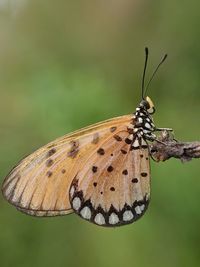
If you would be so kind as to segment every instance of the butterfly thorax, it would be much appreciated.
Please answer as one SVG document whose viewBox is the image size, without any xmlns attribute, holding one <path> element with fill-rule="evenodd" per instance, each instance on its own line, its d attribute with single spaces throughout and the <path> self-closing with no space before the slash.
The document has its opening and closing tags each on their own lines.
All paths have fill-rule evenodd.
<svg viewBox="0 0 200 267">
<path fill-rule="evenodd" d="M 153 132 L 154 132 L 156 128 L 153 122 L 153 118 L 152 117 L 144 106 L 140 104 L 136 109 L 137 110 L 133 113 L 132 122 L 128 127 L 128 130 L 130 134 L 128 138 L 132 144 L 131 148 L 134 149 L 138 149 L 142 147 L 145 148 L 148 146 L 146 140 L 151 141 L 155 139 L 155 136 Z"/>
</svg>

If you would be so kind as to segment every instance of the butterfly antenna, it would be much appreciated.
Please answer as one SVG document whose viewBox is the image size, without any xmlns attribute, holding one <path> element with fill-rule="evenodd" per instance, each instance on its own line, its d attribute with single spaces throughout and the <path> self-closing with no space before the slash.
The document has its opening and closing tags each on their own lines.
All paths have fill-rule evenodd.
<svg viewBox="0 0 200 267">
<path fill-rule="evenodd" d="M 167 54 L 166 53 L 154 71 L 145 89 L 145 96 L 147 91 L 147 90 L 150 84 L 153 79 L 159 68 L 163 63 L 166 59 L 167 58 Z"/>
<path fill-rule="evenodd" d="M 146 67 L 147 69 L 148 56 L 149 52 L 147 47 L 145 47 L 145 61 L 143 73 L 142 80 L 142 99 L 144 99 L 144 94 L 145 86 L 144 88 L 145 81 Z"/>
</svg>

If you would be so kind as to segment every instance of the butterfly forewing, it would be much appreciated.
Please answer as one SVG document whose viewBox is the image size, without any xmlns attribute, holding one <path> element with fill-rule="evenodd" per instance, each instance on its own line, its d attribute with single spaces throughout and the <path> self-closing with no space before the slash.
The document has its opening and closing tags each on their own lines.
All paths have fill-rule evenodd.
<svg viewBox="0 0 200 267">
<path fill-rule="evenodd" d="M 72 183 L 70 191 L 70 201 L 75 212 L 83 218 L 99 225 L 106 226 L 118 226 L 131 223 L 141 217 L 147 208 L 149 202 L 150 192 L 149 154 L 147 146 L 146 148 L 131 149 L 131 144 L 127 144 L 125 141 L 130 134 L 122 129 L 121 129 L 102 143 L 100 148 L 96 149 L 87 159 L 87 163 L 77 174 Z"/>
<path fill-rule="evenodd" d="M 130 123 L 131 119 L 131 115 L 127 115 L 109 120 L 83 129 L 55 140 L 55 141 L 46 145 L 21 161 L 10 173 L 5 179 L 3 185 L 3 193 L 6 199 L 20 210 L 28 214 L 38 216 L 51 216 L 68 214 L 73 211 L 69 199 L 69 190 L 72 182 L 80 171 L 88 166 L 96 152 L 99 151 L 98 155 L 102 154 L 101 148 L 103 143 L 107 143 L 111 150 L 114 150 L 116 145 L 114 144 L 112 139 L 116 132 L 122 131 L 126 133 L 127 127 Z M 106 161 L 107 159 L 106 155 L 102 155 L 102 160 Z"/>
</svg>

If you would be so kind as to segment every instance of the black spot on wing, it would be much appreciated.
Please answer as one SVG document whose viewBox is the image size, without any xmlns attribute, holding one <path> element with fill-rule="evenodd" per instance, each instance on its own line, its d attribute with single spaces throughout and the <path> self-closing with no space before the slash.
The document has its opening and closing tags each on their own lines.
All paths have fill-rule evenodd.
<svg viewBox="0 0 200 267">
<path fill-rule="evenodd" d="M 109 172 L 112 172 L 114 169 L 111 165 L 107 168 L 108 173 Z"/>
<path fill-rule="evenodd" d="M 99 148 L 97 151 L 98 154 L 100 155 L 104 155 L 105 154 L 105 150 L 103 148 Z"/>
<path fill-rule="evenodd" d="M 142 172 L 141 175 L 143 177 L 147 177 L 148 174 L 146 172 Z"/>
<path fill-rule="evenodd" d="M 128 170 L 126 169 L 122 171 L 123 176 L 124 175 L 128 175 Z"/>
<path fill-rule="evenodd" d="M 46 161 L 46 166 L 49 167 L 53 165 L 53 161 L 54 160 L 50 159 Z"/>
<path fill-rule="evenodd" d="M 127 154 L 127 151 L 123 149 L 121 149 L 121 153 L 123 154 Z"/>
<path fill-rule="evenodd" d="M 115 135 L 113 136 L 115 140 L 119 142 L 123 140 L 122 139 L 119 135 Z"/>
<path fill-rule="evenodd" d="M 110 132 L 115 132 L 117 128 L 118 127 L 111 127 L 110 130 Z"/>
<path fill-rule="evenodd" d="M 74 141 L 71 141 L 70 143 L 71 147 L 68 153 L 67 154 L 68 157 L 75 158 L 77 155 L 79 151 L 78 146 L 79 148 L 79 144 L 78 140 Z"/>
<path fill-rule="evenodd" d="M 128 138 L 126 138 L 125 141 L 127 144 L 131 144 L 132 142 L 133 141 Z"/>
<path fill-rule="evenodd" d="M 50 171 L 49 171 L 46 173 L 47 177 L 51 177 L 53 173 Z"/>
<path fill-rule="evenodd" d="M 49 157 L 56 153 L 56 149 L 55 148 L 51 148 L 53 149 L 49 150 L 47 156 Z"/>
<path fill-rule="evenodd" d="M 98 167 L 97 166 L 93 166 L 92 169 L 93 173 L 96 173 L 98 169 Z"/>
</svg>

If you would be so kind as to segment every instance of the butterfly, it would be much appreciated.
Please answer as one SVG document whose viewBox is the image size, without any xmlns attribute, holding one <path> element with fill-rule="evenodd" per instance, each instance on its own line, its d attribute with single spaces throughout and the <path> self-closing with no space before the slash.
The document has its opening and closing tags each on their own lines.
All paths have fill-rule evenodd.
<svg viewBox="0 0 200 267">
<path fill-rule="evenodd" d="M 147 210 L 150 199 L 150 159 L 149 142 L 156 140 L 155 132 L 159 130 L 154 124 L 152 115 L 155 111 L 154 105 L 150 97 L 144 95 L 150 82 L 161 64 L 162 64 L 168 55 L 165 55 L 154 72 L 147 86 L 145 88 L 145 76 L 148 59 L 148 49 L 145 47 L 145 62 L 142 81 L 142 99 L 134 113 L 132 114 L 110 119 L 93 125 L 74 132 L 57 139 L 39 149 L 19 162 L 17 166 L 8 174 L 3 183 L 2 190 L 4 197 L 19 210 L 24 213 L 35 216 L 48 216 L 65 215 L 74 212 L 84 219 L 97 225 L 111 227 L 129 224 L 139 219 Z"/>
</svg>

